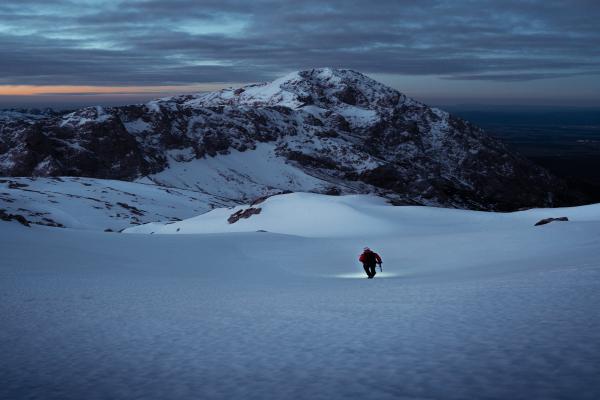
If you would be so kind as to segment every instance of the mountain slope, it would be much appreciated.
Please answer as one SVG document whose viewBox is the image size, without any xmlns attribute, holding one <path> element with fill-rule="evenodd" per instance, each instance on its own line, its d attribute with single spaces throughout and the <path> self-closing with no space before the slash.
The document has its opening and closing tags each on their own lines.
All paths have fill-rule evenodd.
<svg viewBox="0 0 600 400">
<path fill-rule="evenodd" d="M 476 127 L 443 111 L 422 104 L 355 71 L 324 68 L 295 72 L 273 82 L 195 95 L 164 98 L 141 105 L 108 108 L 93 107 L 59 115 L 0 119 L 0 176 L 48 176 L 67 175 L 114 179 L 153 181 L 161 184 L 213 193 L 220 192 L 241 201 L 285 190 L 339 193 L 371 193 L 384 196 L 400 204 L 420 204 L 491 210 L 507 210 L 535 206 L 551 206 L 577 200 L 568 194 L 564 184 L 522 157 L 511 153 L 501 144 Z M 267 171 L 264 163 L 236 163 L 231 156 L 239 153 L 254 154 L 255 158 L 271 160 Z"/>
<path fill-rule="evenodd" d="M 131 182 L 73 177 L 55 178 L 0 178 L 0 216 L 7 218 L 20 216 L 28 222 L 33 224 L 91 230 L 107 230 L 118 231 L 131 225 L 157 221 L 172 221 L 191 217 L 208 211 L 215 207 L 224 207 L 236 204 L 227 199 L 192 191 Z"/>
</svg>

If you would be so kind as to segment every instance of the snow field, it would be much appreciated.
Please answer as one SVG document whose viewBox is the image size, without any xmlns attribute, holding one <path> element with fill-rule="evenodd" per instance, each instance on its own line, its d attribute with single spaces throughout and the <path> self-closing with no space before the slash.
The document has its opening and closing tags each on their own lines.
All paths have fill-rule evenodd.
<svg viewBox="0 0 600 400">
<path fill-rule="evenodd" d="M 598 205 L 558 210 L 533 210 L 505 215 L 421 207 L 393 207 L 371 195 L 334 197 L 300 193 L 273 197 L 261 204 L 264 212 L 229 226 L 218 210 L 176 223 L 182 228 L 206 233 L 184 234 L 123 234 L 40 227 L 26 228 L 14 223 L 0 223 L 0 314 L 4 318 L 0 335 L 0 398 L 89 399 L 220 399 L 224 398 L 373 399 L 423 398 L 446 399 L 596 399 L 600 394 L 600 342 L 596 339 L 600 326 L 600 210 Z M 357 257 L 366 244 L 382 255 L 384 272 L 373 280 L 364 279 Z M 540 217 L 567 215 L 572 221 L 532 227 Z M 269 228 L 274 232 L 255 232 L 256 228 Z"/>
<path fill-rule="evenodd" d="M 20 214 L 33 223 L 42 224 L 57 223 L 67 227 L 85 230 L 102 230 L 109 229 L 117 231 L 134 224 L 160 220 L 165 221 L 190 217 L 207 211 L 214 207 L 228 206 L 236 203 L 196 191 L 164 187 L 153 184 L 137 183 L 112 180 L 72 177 L 50 178 L 9 178 L 0 179 L 0 208 L 11 214 Z"/>
<path fill-rule="evenodd" d="M 267 193 L 285 189 L 290 190 L 322 190 L 327 186 L 326 182 L 307 174 L 298 168 L 286 163 L 284 159 L 275 156 L 273 144 L 258 143 L 255 150 L 241 152 L 232 148 L 231 154 L 192 160 L 188 162 L 182 162 L 170 161 L 170 167 L 161 172 L 148 176 L 144 181 L 150 180 L 157 183 L 178 188 L 201 191 L 214 196 L 239 201 L 239 199 L 254 199 Z"/>
</svg>

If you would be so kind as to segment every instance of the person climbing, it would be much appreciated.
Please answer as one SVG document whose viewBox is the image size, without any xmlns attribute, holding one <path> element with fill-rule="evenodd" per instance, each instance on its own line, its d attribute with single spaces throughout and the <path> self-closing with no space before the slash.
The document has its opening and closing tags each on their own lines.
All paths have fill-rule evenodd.
<svg viewBox="0 0 600 400">
<path fill-rule="evenodd" d="M 368 277 L 368 279 L 372 279 L 376 274 L 376 264 L 380 264 L 379 265 L 381 269 L 382 260 L 380 256 L 376 253 L 372 251 L 369 247 L 365 247 L 362 254 L 360 255 L 359 260 L 363 265 L 363 267 Z"/>
</svg>

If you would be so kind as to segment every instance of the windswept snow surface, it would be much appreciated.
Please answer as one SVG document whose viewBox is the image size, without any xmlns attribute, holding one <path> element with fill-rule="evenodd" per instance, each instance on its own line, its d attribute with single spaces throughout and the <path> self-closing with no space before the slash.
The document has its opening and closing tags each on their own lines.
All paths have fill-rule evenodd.
<svg viewBox="0 0 600 400">
<path fill-rule="evenodd" d="M 379 198 L 366 196 L 328 197 L 301 193 L 270 198 L 254 207 L 262 207 L 261 213 L 228 225 L 225 214 L 241 209 L 218 210 L 162 228 L 164 233 L 179 226 L 179 234 L 122 234 L 39 227 L 27 228 L 12 222 L 0 223 L 0 282 L 2 326 L 0 333 L 0 398 L 79 399 L 230 399 L 349 399 L 600 399 L 600 312 L 600 205 L 499 214 L 420 207 L 391 207 Z M 384 272 L 367 281 L 356 259 L 365 244 L 382 254 Z M 535 227 L 533 223 L 545 216 L 567 216 L 571 220 Z M 221 233 L 180 234 L 192 227 L 196 231 Z M 265 228 L 274 232 L 253 232 Z"/>
</svg>

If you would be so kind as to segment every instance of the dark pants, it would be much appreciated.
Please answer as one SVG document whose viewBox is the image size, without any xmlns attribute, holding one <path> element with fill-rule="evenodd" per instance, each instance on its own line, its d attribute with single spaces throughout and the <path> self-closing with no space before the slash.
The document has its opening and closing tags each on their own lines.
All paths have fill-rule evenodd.
<svg viewBox="0 0 600 400">
<path fill-rule="evenodd" d="M 376 274 L 376 264 L 365 264 L 367 263 L 363 264 L 363 267 L 365 271 L 368 276 L 368 278 L 373 278 Z"/>
</svg>

